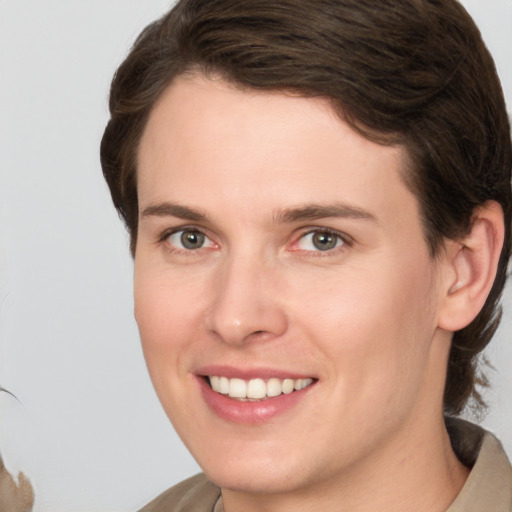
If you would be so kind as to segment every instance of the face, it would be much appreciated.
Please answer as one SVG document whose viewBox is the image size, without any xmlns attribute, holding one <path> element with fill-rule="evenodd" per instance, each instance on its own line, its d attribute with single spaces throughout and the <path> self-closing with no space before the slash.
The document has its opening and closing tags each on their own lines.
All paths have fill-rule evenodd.
<svg viewBox="0 0 512 512">
<path fill-rule="evenodd" d="M 141 140 L 138 168 L 140 218 L 135 260 L 135 311 L 148 368 L 160 401 L 183 441 L 213 481 L 229 489 L 264 492 L 292 491 L 315 486 L 359 471 L 366 464 L 403 455 L 408 443 L 418 449 L 418 437 L 431 427 L 429 418 L 441 418 L 443 378 L 447 349 L 437 326 L 441 289 L 436 265 L 430 258 L 420 222 L 417 200 L 402 182 L 407 162 L 403 148 L 381 146 L 362 138 L 336 116 L 324 100 L 236 89 L 222 81 L 193 76 L 178 78 L 155 106 Z"/>
</svg>

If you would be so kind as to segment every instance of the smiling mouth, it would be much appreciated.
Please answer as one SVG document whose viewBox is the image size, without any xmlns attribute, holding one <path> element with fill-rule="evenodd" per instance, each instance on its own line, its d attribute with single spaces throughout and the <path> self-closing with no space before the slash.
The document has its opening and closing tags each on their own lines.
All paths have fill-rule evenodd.
<svg viewBox="0 0 512 512">
<path fill-rule="evenodd" d="M 240 401 L 258 401 L 276 397 L 283 394 L 286 395 L 306 388 L 313 384 L 315 379 L 311 378 L 289 379 L 281 379 L 277 378 L 263 379 L 260 378 L 245 380 L 238 378 L 229 378 L 222 376 L 209 376 L 205 378 L 209 383 L 212 390 L 218 393 Z"/>
</svg>

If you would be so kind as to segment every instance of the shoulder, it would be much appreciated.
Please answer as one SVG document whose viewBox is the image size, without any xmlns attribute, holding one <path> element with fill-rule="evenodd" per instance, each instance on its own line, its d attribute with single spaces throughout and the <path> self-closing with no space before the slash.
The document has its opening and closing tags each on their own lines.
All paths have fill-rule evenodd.
<svg viewBox="0 0 512 512">
<path fill-rule="evenodd" d="M 483 511 L 504 512 L 510 512 L 512 505 L 512 468 L 505 452 L 500 442 L 489 432 L 485 431 L 479 427 L 463 420 L 451 418 L 446 422 L 454 451 L 462 462 L 472 470 L 462 490 L 447 512 L 479 512 Z"/>
<path fill-rule="evenodd" d="M 138 512 L 211 512 L 220 495 L 220 489 L 209 481 L 204 474 L 198 474 L 181 482 L 164 492 L 144 507 Z"/>
</svg>

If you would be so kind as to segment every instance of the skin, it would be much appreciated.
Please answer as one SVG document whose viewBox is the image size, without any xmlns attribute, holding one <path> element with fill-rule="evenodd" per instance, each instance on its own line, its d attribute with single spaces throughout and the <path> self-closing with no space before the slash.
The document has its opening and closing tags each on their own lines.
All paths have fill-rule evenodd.
<svg viewBox="0 0 512 512">
<path fill-rule="evenodd" d="M 279 92 L 267 93 L 239 90 L 221 80 L 194 75 L 177 78 L 155 105 L 140 143 L 138 173 L 140 218 L 135 259 L 135 311 L 148 368 L 159 399 L 177 431 L 210 479 L 222 487 L 226 512 L 241 510 L 431 511 L 445 511 L 463 485 L 468 472 L 453 455 L 443 423 L 442 398 L 451 331 L 442 328 L 441 319 L 446 318 L 448 290 L 458 282 L 449 250 L 433 262 L 421 226 L 417 201 L 402 179 L 408 167 L 404 148 L 380 146 L 361 137 L 337 117 L 323 99 L 307 99 Z M 202 398 L 197 373 L 208 364 L 246 370 L 272 369 L 316 378 L 315 382 L 291 408 L 263 423 L 241 424 L 217 416 Z M 184 228 L 205 233 L 205 244 L 197 249 L 185 249 L 179 239 Z M 327 229 L 335 238 L 335 248 L 323 251 L 314 246 L 311 232 L 324 233 Z M 315 218 L 305 218 L 304 206 L 330 207 Z M 188 207 L 186 215 L 169 205 Z"/>
</svg>

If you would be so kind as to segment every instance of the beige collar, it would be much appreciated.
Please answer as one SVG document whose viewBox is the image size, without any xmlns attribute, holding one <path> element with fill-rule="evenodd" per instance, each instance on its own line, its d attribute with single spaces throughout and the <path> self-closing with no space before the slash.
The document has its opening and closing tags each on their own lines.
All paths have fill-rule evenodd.
<svg viewBox="0 0 512 512">
<path fill-rule="evenodd" d="M 446 512 L 510 512 L 512 508 L 512 468 L 500 442 L 490 433 L 466 421 L 452 418 L 447 418 L 446 422 L 454 450 L 461 461 L 472 468 L 468 478 L 460 493 Z"/>
</svg>

